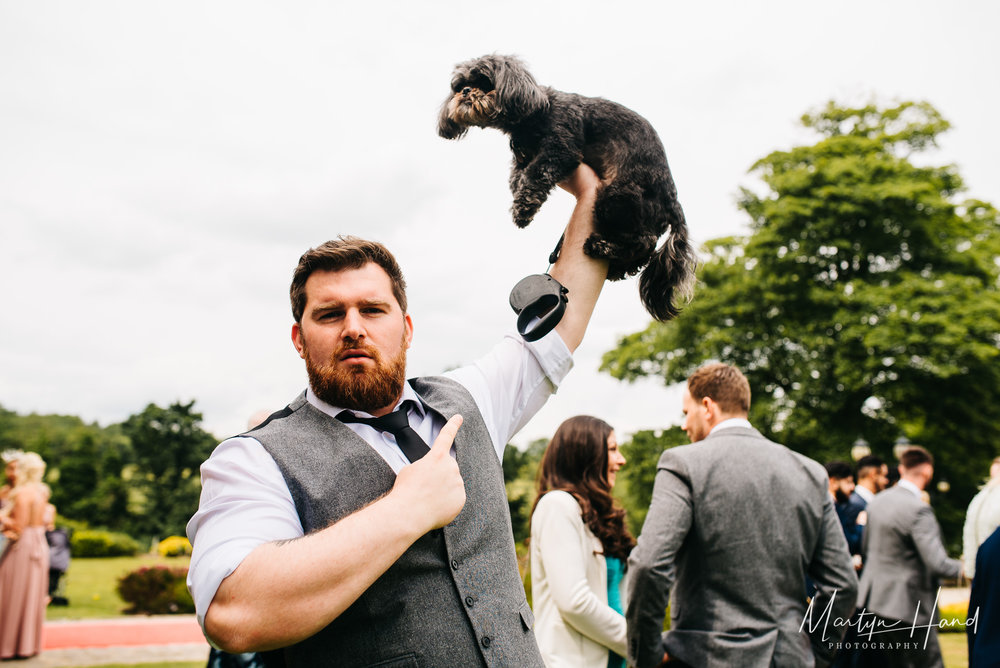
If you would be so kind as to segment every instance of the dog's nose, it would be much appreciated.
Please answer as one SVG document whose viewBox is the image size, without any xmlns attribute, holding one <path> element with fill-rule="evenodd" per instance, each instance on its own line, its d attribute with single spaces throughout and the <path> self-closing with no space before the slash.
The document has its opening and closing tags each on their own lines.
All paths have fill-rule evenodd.
<svg viewBox="0 0 1000 668">
<path fill-rule="evenodd" d="M 463 95 L 467 95 L 471 92 L 472 88 L 467 86 L 462 89 L 462 93 Z"/>
</svg>

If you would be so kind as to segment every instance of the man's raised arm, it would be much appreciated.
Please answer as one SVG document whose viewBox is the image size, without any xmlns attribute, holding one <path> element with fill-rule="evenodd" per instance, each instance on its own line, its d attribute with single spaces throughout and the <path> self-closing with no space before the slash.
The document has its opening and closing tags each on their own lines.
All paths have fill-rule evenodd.
<svg viewBox="0 0 1000 668">
<path fill-rule="evenodd" d="M 322 530 L 293 540 L 267 543 L 255 548 L 220 586 L 206 614 L 204 627 L 210 639 L 229 652 L 261 651 L 290 645 L 312 636 L 338 617 L 424 533 L 444 526 L 457 516 L 465 502 L 465 490 L 456 460 L 448 454 L 462 420 L 458 415 L 445 424 L 428 455 L 400 471 L 394 486 L 386 496 Z"/>
<path fill-rule="evenodd" d="M 575 351 L 582 340 L 608 272 L 608 261 L 591 258 L 583 253 L 583 242 L 594 232 L 593 216 L 597 188 L 601 185 L 598 176 L 588 165 L 581 163 L 570 177 L 559 185 L 577 198 L 577 203 L 566 229 L 559 258 L 549 274 L 569 290 L 567 308 L 556 329 L 570 351 Z"/>
</svg>

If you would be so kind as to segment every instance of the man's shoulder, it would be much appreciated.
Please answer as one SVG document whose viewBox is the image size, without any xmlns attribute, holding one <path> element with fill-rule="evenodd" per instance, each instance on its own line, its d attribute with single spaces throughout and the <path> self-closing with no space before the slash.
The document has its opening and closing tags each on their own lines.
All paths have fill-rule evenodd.
<svg viewBox="0 0 1000 668">
<path fill-rule="evenodd" d="M 852 491 L 848 499 L 848 504 L 852 507 L 859 507 L 863 509 L 867 506 L 868 502 L 866 499 L 855 491 Z"/>
<path fill-rule="evenodd" d="M 919 511 L 925 504 L 910 491 L 895 485 L 878 493 L 868 505 L 867 509 L 870 515 L 890 512 Z"/>
</svg>

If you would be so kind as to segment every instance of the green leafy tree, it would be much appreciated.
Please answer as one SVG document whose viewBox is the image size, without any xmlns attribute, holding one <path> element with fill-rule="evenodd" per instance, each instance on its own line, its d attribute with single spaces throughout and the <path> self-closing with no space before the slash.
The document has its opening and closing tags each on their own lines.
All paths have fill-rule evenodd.
<svg viewBox="0 0 1000 668">
<path fill-rule="evenodd" d="M 773 152 L 750 170 L 764 182 L 766 193 L 743 190 L 739 206 L 750 217 L 750 235 L 713 240 L 706 245 L 696 298 L 679 318 L 628 336 L 604 357 L 603 368 L 620 379 L 659 375 L 669 384 L 680 382 L 705 361 L 718 360 L 736 365 L 748 376 L 754 394 L 750 419 L 770 437 L 818 460 L 845 458 L 852 442 L 863 435 L 878 454 L 891 461 L 892 442 L 901 434 L 929 448 L 937 457 L 937 479 L 950 482 L 950 492 L 931 495 L 950 544 L 956 545 L 965 507 L 1000 447 L 1000 408 L 993 395 L 1000 382 L 1000 298 L 997 257 L 1000 253 L 997 210 L 985 202 L 957 199 L 964 186 L 955 166 L 932 166 L 924 155 L 949 125 L 930 104 L 906 102 L 890 107 L 840 107 L 833 103 L 802 117 L 802 124 L 821 135 L 817 144 Z"/>
<path fill-rule="evenodd" d="M 538 439 L 532 442 L 523 451 L 509 444 L 505 450 L 502 463 L 507 496 L 515 542 L 519 543 L 528 538 L 530 534 L 530 515 L 537 491 L 537 475 L 542 456 L 549 439 Z"/>
<path fill-rule="evenodd" d="M 153 536 L 182 535 L 187 521 L 197 508 L 200 490 L 199 466 L 211 453 L 216 441 L 214 437 L 200 428 L 201 414 L 193 411 L 194 401 L 184 404 L 176 402 L 165 408 L 150 404 L 140 413 L 129 417 L 120 427 L 132 445 L 134 466 L 126 477 L 133 496 L 130 506 L 136 519 L 131 531 L 136 536 Z"/>
<path fill-rule="evenodd" d="M 128 493 L 121 475 L 129 458 L 128 443 L 115 428 L 102 428 L 95 424 L 87 424 L 77 417 L 54 415 L 19 415 L 11 411 L 0 409 L 0 449 L 17 449 L 36 452 L 45 460 L 47 467 L 45 479 L 52 491 L 51 500 L 62 517 L 112 529 L 124 529 L 129 523 L 126 505 Z"/>
</svg>

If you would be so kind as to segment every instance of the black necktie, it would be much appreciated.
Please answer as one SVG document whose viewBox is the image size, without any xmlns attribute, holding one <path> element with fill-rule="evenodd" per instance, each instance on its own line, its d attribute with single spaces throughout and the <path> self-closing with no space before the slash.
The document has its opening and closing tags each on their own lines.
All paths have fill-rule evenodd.
<svg viewBox="0 0 1000 668">
<path fill-rule="evenodd" d="M 376 418 L 367 418 L 359 417 L 346 410 L 337 415 L 337 419 L 345 423 L 361 423 L 369 425 L 379 431 L 392 433 L 396 440 L 397 444 L 410 462 L 415 462 L 429 452 L 429 448 L 423 440 L 409 425 L 407 414 L 408 408 L 412 402 L 408 401 L 403 403 L 398 410 Z"/>
</svg>

